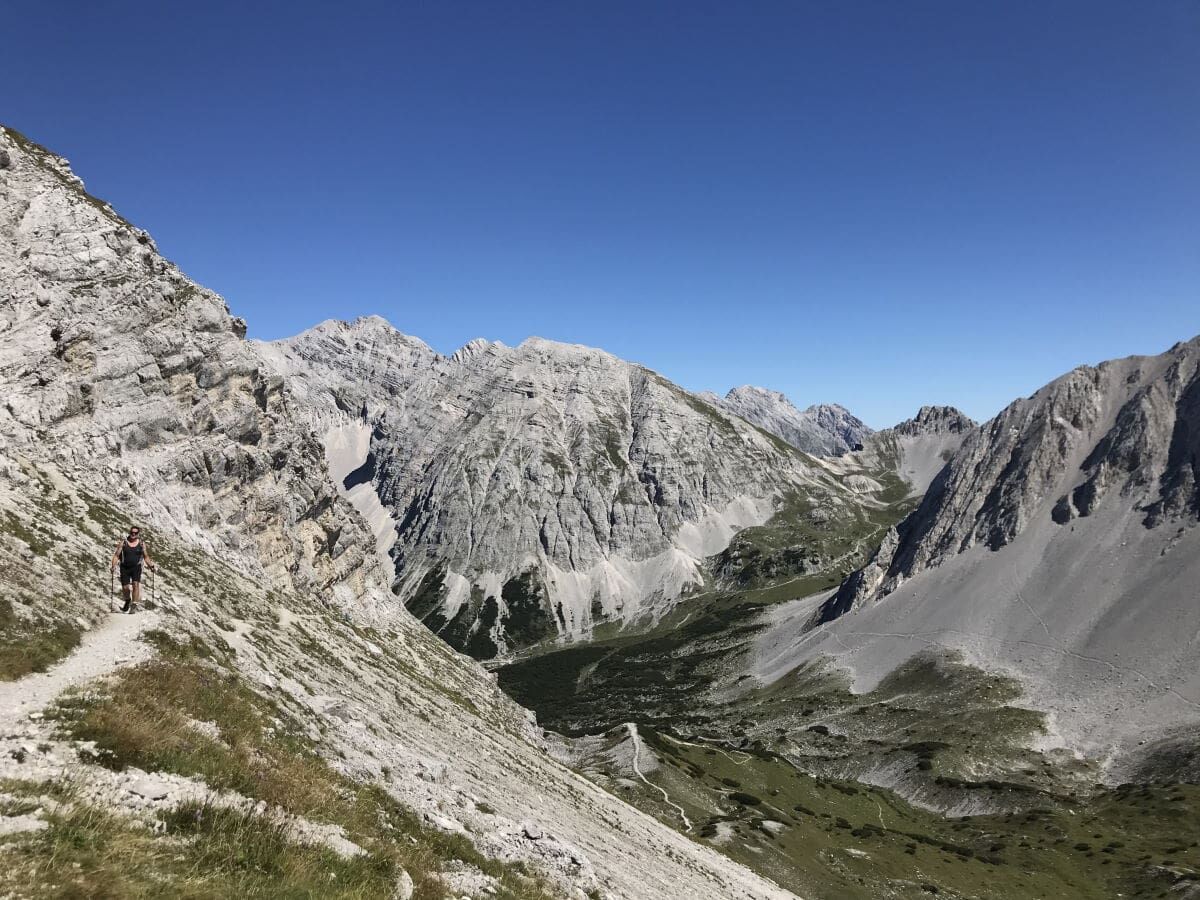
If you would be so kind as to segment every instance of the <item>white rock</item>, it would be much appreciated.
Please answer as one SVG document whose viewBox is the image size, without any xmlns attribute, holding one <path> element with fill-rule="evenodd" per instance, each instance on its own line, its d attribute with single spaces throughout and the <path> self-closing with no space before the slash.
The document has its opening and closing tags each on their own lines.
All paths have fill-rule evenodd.
<svg viewBox="0 0 1200 900">
<path fill-rule="evenodd" d="M 48 823 L 32 814 L 26 814 L 18 816 L 8 817 L 0 816 L 0 835 L 8 835 L 38 831 L 46 828 Z"/>
<path fill-rule="evenodd" d="M 786 396 L 779 392 L 749 385 L 731 389 L 723 399 L 711 394 L 702 395 L 710 402 L 760 427 L 805 452 L 821 456 L 840 455 L 863 443 L 873 432 L 869 427 L 843 407 L 836 404 L 824 404 L 811 406 L 802 411 L 796 408 Z"/>
<path fill-rule="evenodd" d="M 521 828 L 522 833 L 528 840 L 541 840 L 544 835 L 543 830 L 535 823 L 527 821 L 522 823 Z"/>
<path fill-rule="evenodd" d="M 491 616 L 478 652 L 515 649 L 503 625 L 522 576 L 528 574 L 524 607 L 516 617 L 533 619 L 533 633 L 583 635 L 599 621 L 661 614 L 669 604 L 705 578 L 705 558 L 724 549 L 736 530 L 768 520 L 781 493 L 796 490 L 858 503 L 854 493 L 812 462 L 749 424 L 644 368 L 595 349 L 532 338 L 515 348 L 480 340 L 447 358 L 374 316 L 348 323 L 328 321 L 292 339 L 259 346 L 289 385 L 295 406 L 324 428 L 329 468 L 346 496 L 372 525 L 378 555 L 396 573 L 401 598 L 421 592 L 449 620 L 462 610 L 468 622 Z M 346 410 L 365 411 L 362 418 L 348 420 Z"/>
<path fill-rule="evenodd" d="M 149 778 L 141 778 L 126 787 L 129 792 L 149 800 L 156 801 L 167 798 L 171 793 L 171 787 L 166 783 Z"/>
<path fill-rule="evenodd" d="M 397 881 L 392 900 L 411 900 L 414 893 L 414 883 L 409 873 L 401 868 Z"/>
</svg>

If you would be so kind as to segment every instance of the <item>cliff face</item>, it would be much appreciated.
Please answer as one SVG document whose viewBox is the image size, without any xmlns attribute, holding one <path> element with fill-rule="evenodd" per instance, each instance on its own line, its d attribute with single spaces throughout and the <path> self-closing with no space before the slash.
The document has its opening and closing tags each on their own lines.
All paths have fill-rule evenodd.
<svg viewBox="0 0 1200 900">
<path fill-rule="evenodd" d="M 335 441 L 350 427 L 369 435 L 346 465 L 349 486 L 369 481 L 390 520 L 379 526 L 396 571 L 396 590 L 431 627 L 456 646 L 483 658 L 559 634 L 582 635 L 601 622 L 653 616 L 703 578 L 702 559 L 723 549 L 737 529 L 766 522 L 782 494 L 799 489 L 832 509 L 859 501 L 826 471 L 792 448 L 643 368 L 591 348 L 531 338 L 516 348 L 477 340 L 445 358 L 377 318 L 347 323 L 328 322 L 295 338 L 263 348 Z"/>
<path fill-rule="evenodd" d="M 5 448 L 85 469 L 119 503 L 139 497 L 161 517 L 216 551 L 249 549 L 261 570 L 299 586 L 344 586 L 342 601 L 349 602 L 377 572 L 364 568 L 358 524 L 324 475 L 322 444 L 289 415 L 281 379 L 266 372 L 258 353 L 244 339 L 245 323 L 231 316 L 221 298 L 191 281 L 159 254 L 151 237 L 90 196 L 63 160 L 8 131 L 8 163 L 0 190 L 0 283 L 2 290 L 0 373 L 6 388 L 0 423 Z"/>
<path fill-rule="evenodd" d="M 1197 436 L 1200 432 L 1200 339 L 1192 339 L 1157 357 L 1131 358 L 1076 369 L 1026 399 L 1015 402 L 964 441 L 939 482 L 908 525 L 890 561 L 883 590 L 978 544 L 996 552 L 1010 543 L 1034 520 L 1046 518 L 1061 526 L 1107 505 L 1140 514 L 1147 529 L 1179 520 L 1191 526 L 1200 511 L 1197 499 Z"/>
<path fill-rule="evenodd" d="M 1018 673 L 1033 703 L 1053 712 L 1064 736 L 1087 747 L 1161 730 L 1165 722 L 1193 721 L 1200 697 L 1194 636 L 1200 626 L 1194 588 L 1200 577 L 1197 435 L 1200 431 L 1200 341 L 1199 337 L 1152 357 L 1133 357 L 1075 369 L 970 432 L 933 481 L 920 506 L 883 543 L 871 563 L 849 577 L 815 612 L 810 606 L 791 627 L 816 628 L 802 656 L 827 652 L 844 660 L 866 685 L 922 647 L 939 646 L 960 650 L 979 665 Z"/>
</svg>

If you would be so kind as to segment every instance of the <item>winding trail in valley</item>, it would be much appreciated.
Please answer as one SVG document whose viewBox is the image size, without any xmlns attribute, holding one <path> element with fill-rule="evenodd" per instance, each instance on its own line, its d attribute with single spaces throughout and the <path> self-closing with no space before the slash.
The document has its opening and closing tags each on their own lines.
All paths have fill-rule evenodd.
<svg viewBox="0 0 1200 900">
<path fill-rule="evenodd" d="M 640 749 L 642 742 L 636 723 L 626 722 L 626 727 L 631 739 L 633 748 L 632 765 L 635 773 L 641 781 L 661 794 L 664 802 L 677 811 L 685 826 L 684 831 L 690 831 L 693 826 L 684 809 L 671 800 L 667 791 L 649 780 L 642 771 L 640 765 Z"/>
</svg>

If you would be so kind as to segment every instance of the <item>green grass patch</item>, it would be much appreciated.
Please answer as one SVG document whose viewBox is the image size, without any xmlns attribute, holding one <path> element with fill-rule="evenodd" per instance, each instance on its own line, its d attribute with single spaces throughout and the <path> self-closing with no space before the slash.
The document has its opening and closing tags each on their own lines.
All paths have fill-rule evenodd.
<svg viewBox="0 0 1200 900">
<path fill-rule="evenodd" d="M 399 871 L 385 858 L 371 855 L 345 860 L 325 848 L 296 844 L 284 825 L 252 814 L 186 806 L 164 817 L 165 834 L 159 834 L 93 807 L 76 805 L 69 810 L 49 815 L 49 828 L 5 845 L 5 864 L 0 886 L 22 897 L 103 900 L 138 900 L 168 896 L 193 900 L 236 900 L 240 898 L 389 898 Z M 441 897 L 440 885 L 421 885 L 420 898 Z"/>
<path fill-rule="evenodd" d="M 0 681 L 12 681 L 32 673 L 43 672 L 68 655 L 79 645 L 82 632 L 74 623 L 26 621 L 17 616 L 10 601 L 6 599 L 0 599 Z"/>
<path fill-rule="evenodd" d="M 871 503 L 841 503 L 834 506 L 825 498 L 797 492 L 786 495 L 773 517 L 763 525 L 745 529 L 734 536 L 727 549 L 712 559 L 712 569 L 719 580 L 741 589 L 769 589 L 782 579 L 787 579 L 789 590 L 779 592 L 779 599 L 788 599 L 834 588 L 849 573 L 863 564 L 877 548 L 888 528 L 898 523 L 915 507 L 916 500 L 906 499 L 907 485 L 899 479 L 879 476 L 883 489 Z"/>
<path fill-rule="evenodd" d="M 378 786 L 358 783 L 330 769 L 289 714 L 207 659 L 200 650 L 175 643 L 170 654 L 124 671 L 112 681 L 107 692 L 63 699 L 54 714 L 65 737 L 95 742 L 96 762 L 118 770 L 129 766 L 202 778 L 210 787 L 231 790 L 312 821 L 337 825 L 368 853 L 352 862 L 335 861 L 328 853 L 290 846 L 269 822 L 226 811 L 188 806 L 166 820 L 169 835 L 189 838 L 192 853 L 199 854 L 198 869 L 218 881 L 203 886 L 195 896 L 227 896 L 221 892 L 241 884 L 262 892 L 250 896 L 388 897 L 400 867 L 408 871 L 420 888 L 419 898 L 443 897 L 436 871 L 453 859 L 466 862 L 501 880 L 501 897 L 525 900 L 549 896 L 544 886 L 515 865 L 499 863 L 482 856 L 467 839 L 428 828 Z M 213 737 L 194 728 L 188 719 L 215 723 L 219 736 Z M 154 640 L 169 644 L 172 639 L 159 633 Z M 169 869 L 159 876 L 173 878 L 177 870 Z M 209 874 L 209 865 L 227 868 Z"/>
<path fill-rule="evenodd" d="M 812 777 L 777 754 L 744 752 L 695 740 L 685 743 L 643 726 L 642 737 L 661 765 L 647 776 L 685 810 L 695 824 L 694 835 L 801 896 L 864 899 L 882 897 L 914 898 L 938 895 L 986 900 L 1027 900 L 1050 897 L 1091 898 L 1172 896 L 1190 885 L 1200 865 L 1200 787 L 1188 784 L 1133 786 L 1047 801 L 1043 807 L 1009 813 L 948 817 L 912 805 L 890 790 L 831 777 Z M 625 777 L 607 783 L 619 795 L 678 828 L 679 813 L 664 804 L 657 790 Z M 929 742 L 908 748 L 914 752 L 939 753 L 946 748 Z"/>
</svg>

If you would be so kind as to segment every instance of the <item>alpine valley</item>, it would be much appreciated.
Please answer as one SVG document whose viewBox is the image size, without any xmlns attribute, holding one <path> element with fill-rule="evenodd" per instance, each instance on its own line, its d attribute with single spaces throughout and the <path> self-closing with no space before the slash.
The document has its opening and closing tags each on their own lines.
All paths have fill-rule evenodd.
<svg viewBox="0 0 1200 900">
<path fill-rule="evenodd" d="M 0 129 L 0 389 L 0 897 L 686 898 L 1200 898 L 1200 337 L 1159 354 L 1078 367 L 980 425 L 949 406 L 928 406 L 878 432 L 835 403 L 798 409 L 780 392 L 744 385 L 723 396 L 691 393 L 649 369 L 596 349 L 531 338 L 514 347 L 478 339 L 445 356 L 378 317 L 324 322 L 289 340 L 256 342 L 221 300 L 161 256 L 151 236 L 86 191 L 65 160 L 9 128 Z M 141 523 L 159 565 L 138 616 L 112 614 L 108 556 L 131 520 Z"/>
</svg>

